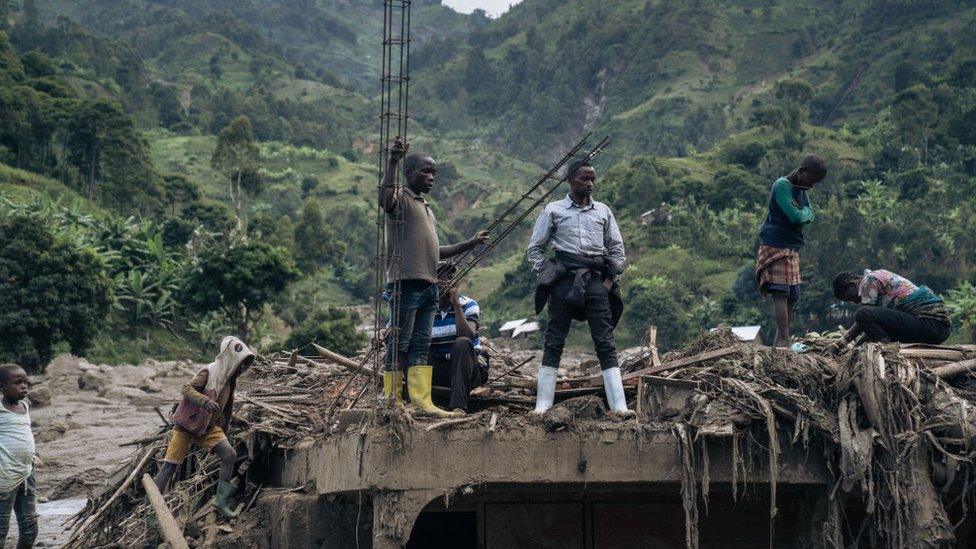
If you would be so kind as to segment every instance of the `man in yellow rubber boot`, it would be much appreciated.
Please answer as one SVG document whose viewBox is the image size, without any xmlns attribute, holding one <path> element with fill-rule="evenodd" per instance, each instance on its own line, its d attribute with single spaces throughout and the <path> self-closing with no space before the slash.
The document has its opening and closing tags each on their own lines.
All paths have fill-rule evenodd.
<svg viewBox="0 0 976 549">
<path fill-rule="evenodd" d="M 406 154 L 408 145 L 397 136 L 392 146 L 378 201 L 390 222 L 386 224 L 386 250 L 387 286 L 384 296 L 391 304 L 391 316 L 396 318 L 396 331 L 390 330 L 387 339 L 386 366 L 384 374 L 384 397 L 399 399 L 405 369 L 410 403 L 424 413 L 438 417 L 451 417 L 455 415 L 435 406 L 431 399 L 432 375 L 433 371 L 428 358 L 433 318 L 439 303 L 437 268 L 439 260 L 451 257 L 471 249 L 488 239 L 487 231 L 481 231 L 466 242 L 441 247 L 436 233 L 434 215 L 423 196 L 433 188 L 437 173 L 436 163 L 428 154 Z M 396 188 L 396 173 L 400 159 L 404 160 L 404 187 Z"/>
</svg>

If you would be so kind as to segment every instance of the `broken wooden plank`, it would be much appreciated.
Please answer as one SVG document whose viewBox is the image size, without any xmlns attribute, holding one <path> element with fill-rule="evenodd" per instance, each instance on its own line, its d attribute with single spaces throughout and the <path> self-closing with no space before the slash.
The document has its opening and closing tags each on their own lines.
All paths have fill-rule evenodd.
<svg viewBox="0 0 976 549">
<path fill-rule="evenodd" d="M 942 348 L 916 348 L 902 348 L 898 351 L 900 355 L 907 358 L 920 358 L 940 360 L 946 360 L 957 361 L 965 358 L 965 353 L 961 350 Z"/>
<path fill-rule="evenodd" d="M 652 369 L 661 365 L 661 361 L 659 355 L 656 342 L 657 332 L 657 327 L 652 325 L 648 329 L 648 348 L 650 353 L 651 367 Z"/>
<path fill-rule="evenodd" d="M 537 381 L 532 379 L 518 378 L 510 378 L 502 381 L 497 381 L 490 384 L 491 387 L 500 388 L 510 388 L 508 387 L 518 388 L 535 389 L 536 387 Z"/>
<path fill-rule="evenodd" d="M 654 374 L 693 364 L 726 356 L 734 353 L 740 350 L 738 346 L 733 346 L 700 354 L 663 364 L 660 366 L 647 368 L 628 373 L 621 377 L 625 380 L 633 379 L 642 376 Z"/>
<path fill-rule="evenodd" d="M 171 549 L 189 549 L 188 545 L 181 529 L 171 512 L 152 478 L 146 472 L 142 477 L 142 484 L 146 492 L 149 501 L 157 519 L 159 526 L 164 538 L 169 545 Z"/>
<path fill-rule="evenodd" d="M 597 393 L 601 391 L 603 387 L 578 387 L 580 388 L 562 389 L 557 389 L 555 392 L 555 397 L 569 397 L 587 394 Z"/>
</svg>

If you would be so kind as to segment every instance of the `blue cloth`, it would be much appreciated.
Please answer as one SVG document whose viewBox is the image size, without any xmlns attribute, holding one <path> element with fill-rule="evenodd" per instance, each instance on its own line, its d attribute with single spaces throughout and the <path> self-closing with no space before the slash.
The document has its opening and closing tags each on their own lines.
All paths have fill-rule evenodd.
<svg viewBox="0 0 976 549">
<path fill-rule="evenodd" d="M 399 334 L 397 342 L 397 356 L 404 369 L 414 365 L 429 365 L 429 350 L 433 317 L 438 308 L 439 292 L 438 286 L 422 280 L 405 280 L 400 283 L 399 316 Z M 393 369 L 393 349 L 392 340 L 393 334 L 391 330 L 387 337 L 385 366 L 388 371 Z M 397 313 L 397 304 L 392 295 L 393 286 L 389 284 L 383 298 L 390 302 L 391 316 Z"/>
<path fill-rule="evenodd" d="M 785 178 L 780 178 L 773 185 L 769 196 L 767 216 L 760 230 L 760 239 L 763 244 L 778 248 L 786 248 L 799 251 L 805 243 L 803 232 L 803 227 L 813 219 L 813 214 L 807 194 L 805 190 L 792 184 Z"/>
<path fill-rule="evenodd" d="M 943 303 L 943 300 L 925 285 L 919 287 L 910 294 L 899 301 L 899 308 L 909 310 L 923 306 Z"/>
<path fill-rule="evenodd" d="M 763 287 L 767 293 L 777 293 L 786 294 L 789 302 L 794 303 L 799 300 L 801 293 L 801 285 L 791 285 L 776 283 L 768 283 Z"/>
<path fill-rule="evenodd" d="M 456 313 L 452 305 L 446 309 L 440 309 L 434 313 L 431 337 L 430 353 L 435 356 L 444 356 L 449 355 L 457 337 L 456 318 Z M 480 317 L 480 307 L 476 301 L 461 294 L 459 298 L 464 317 L 469 321 L 478 324 Z M 475 350 L 480 350 L 482 346 L 477 331 L 472 343 Z"/>
</svg>

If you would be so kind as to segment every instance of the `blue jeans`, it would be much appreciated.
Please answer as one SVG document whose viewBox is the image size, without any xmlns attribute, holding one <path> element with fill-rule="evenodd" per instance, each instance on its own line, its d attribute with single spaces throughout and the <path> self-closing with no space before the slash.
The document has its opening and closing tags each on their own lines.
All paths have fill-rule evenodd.
<svg viewBox="0 0 976 549">
<path fill-rule="evenodd" d="M 399 301 L 393 294 L 393 286 L 389 284 L 384 296 L 391 304 L 391 319 L 399 307 L 398 324 L 399 332 L 397 342 L 397 369 L 405 369 L 414 365 L 429 365 L 428 355 L 434 315 L 438 308 L 439 298 L 439 290 L 437 284 L 419 280 L 403 280 L 400 284 L 400 292 Z M 392 339 L 393 329 L 387 337 L 386 370 L 394 370 L 393 349 Z"/>
<path fill-rule="evenodd" d="M 38 534 L 38 517 L 36 509 L 37 504 L 36 485 L 32 474 L 27 479 L 11 492 L 0 495 L 0 547 L 3 547 L 9 527 L 11 511 L 16 515 L 19 533 L 19 540 L 18 547 L 29 547 L 33 545 Z"/>
</svg>

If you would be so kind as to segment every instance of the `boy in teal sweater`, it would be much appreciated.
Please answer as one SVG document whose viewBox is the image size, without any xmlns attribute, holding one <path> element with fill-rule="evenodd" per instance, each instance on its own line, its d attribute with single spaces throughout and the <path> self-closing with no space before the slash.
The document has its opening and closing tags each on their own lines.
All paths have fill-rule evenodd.
<svg viewBox="0 0 976 549">
<path fill-rule="evenodd" d="M 823 159 L 815 155 L 807 155 L 793 172 L 776 180 L 771 189 L 768 202 L 768 214 L 760 230 L 760 245 L 757 258 L 756 278 L 761 298 L 765 300 L 767 294 L 773 294 L 774 313 L 777 329 L 774 347 L 784 347 L 790 344 L 790 321 L 795 305 L 799 298 L 801 282 L 799 260 L 799 251 L 805 243 L 803 232 L 804 227 L 814 220 L 815 216 L 806 192 L 826 177 L 827 168 Z"/>
</svg>

